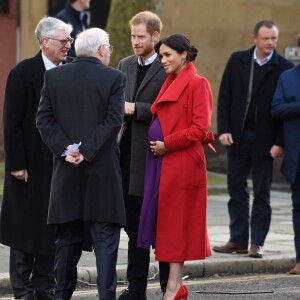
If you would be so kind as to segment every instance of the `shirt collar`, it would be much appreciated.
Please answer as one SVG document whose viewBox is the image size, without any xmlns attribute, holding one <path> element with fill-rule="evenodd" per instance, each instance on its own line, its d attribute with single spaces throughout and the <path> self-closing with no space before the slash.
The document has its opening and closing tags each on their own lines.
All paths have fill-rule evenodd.
<svg viewBox="0 0 300 300">
<path fill-rule="evenodd" d="M 253 54 L 253 58 L 256 63 L 261 66 L 262 66 L 270 61 L 274 52 L 273 50 L 264 60 L 260 61 L 257 57 L 256 53 L 256 49 L 255 47 Z"/>
<path fill-rule="evenodd" d="M 81 11 L 79 15 L 80 21 L 84 21 L 83 20 L 85 16 L 85 12 Z"/>
<path fill-rule="evenodd" d="M 53 68 L 58 66 L 56 65 L 52 62 L 45 56 L 43 52 L 42 53 L 42 57 L 44 64 L 46 70 L 52 69 Z M 61 61 L 59 65 L 63 64 L 62 63 Z"/>
<path fill-rule="evenodd" d="M 155 53 L 145 61 L 143 63 L 140 56 L 138 58 L 138 63 L 139 65 L 143 65 L 145 66 L 153 63 L 153 62 L 157 57 L 157 53 Z"/>
</svg>

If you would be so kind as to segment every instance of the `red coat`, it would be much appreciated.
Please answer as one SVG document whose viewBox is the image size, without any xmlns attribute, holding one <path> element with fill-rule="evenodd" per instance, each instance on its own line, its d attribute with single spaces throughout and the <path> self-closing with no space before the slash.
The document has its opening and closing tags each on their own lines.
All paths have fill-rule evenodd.
<svg viewBox="0 0 300 300">
<path fill-rule="evenodd" d="M 153 116 L 158 115 L 161 126 L 165 144 L 168 151 L 163 157 L 158 202 L 158 214 L 156 248 L 156 260 L 160 261 L 175 262 L 203 259 L 211 254 L 210 244 L 208 239 L 206 221 L 207 199 L 207 179 L 205 155 L 201 141 L 209 131 L 212 111 L 212 92 L 207 79 L 198 75 L 193 63 L 189 63 L 176 78 L 172 73 L 166 80 L 156 100 L 151 108 Z"/>
</svg>

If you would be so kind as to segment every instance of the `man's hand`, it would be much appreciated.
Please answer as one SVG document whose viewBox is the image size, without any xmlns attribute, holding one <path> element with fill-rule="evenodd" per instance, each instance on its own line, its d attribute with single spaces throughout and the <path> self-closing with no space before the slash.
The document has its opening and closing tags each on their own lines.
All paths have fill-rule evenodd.
<svg viewBox="0 0 300 300">
<path fill-rule="evenodd" d="M 135 110 L 135 103 L 127 102 L 125 102 L 125 116 L 129 116 L 134 114 Z"/>
<path fill-rule="evenodd" d="M 84 160 L 84 156 L 79 152 L 77 155 L 73 155 L 73 151 L 71 154 L 66 156 L 65 159 L 65 161 L 76 166 L 77 166 Z"/>
<path fill-rule="evenodd" d="M 225 146 L 229 146 L 233 144 L 233 139 L 231 133 L 223 133 L 225 134 L 221 134 L 219 137 L 219 142 L 220 140 L 221 144 Z"/>
<path fill-rule="evenodd" d="M 275 145 L 273 145 L 270 151 L 270 153 L 271 157 L 275 159 L 276 158 L 282 157 L 284 154 L 284 149 L 282 147 Z"/>
<path fill-rule="evenodd" d="M 11 171 L 11 175 L 20 180 L 22 180 L 26 182 L 28 182 L 28 173 L 27 169 L 25 169 L 23 170 Z"/>
</svg>

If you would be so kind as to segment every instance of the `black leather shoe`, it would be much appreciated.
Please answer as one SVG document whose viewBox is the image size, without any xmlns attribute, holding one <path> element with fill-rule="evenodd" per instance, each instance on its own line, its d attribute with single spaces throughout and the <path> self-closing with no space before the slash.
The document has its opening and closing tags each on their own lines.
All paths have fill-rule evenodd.
<svg viewBox="0 0 300 300">
<path fill-rule="evenodd" d="M 39 300 L 53 300 L 55 299 L 54 295 L 54 291 L 52 292 L 48 292 L 42 293 L 36 292 L 36 299 Z"/>
<path fill-rule="evenodd" d="M 29 293 L 29 294 L 24 295 L 18 298 L 15 299 L 22 300 L 36 300 L 36 296 L 35 298 L 34 294 Z"/>
<path fill-rule="evenodd" d="M 247 246 L 230 242 L 229 242 L 222 246 L 215 246 L 211 249 L 214 251 L 220 253 L 228 253 L 235 254 L 233 253 L 240 254 L 246 254 L 248 253 Z"/>
<path fill-rule="evenodd" d="M 147 299 L 146 295 L 141 295 L 134 293 L 131 291 L 128 290 L 130 289 L 126 289 L 122 291 L 120 297 L 119 295 L 118 300 L 147 300 Z"/>
</svg>

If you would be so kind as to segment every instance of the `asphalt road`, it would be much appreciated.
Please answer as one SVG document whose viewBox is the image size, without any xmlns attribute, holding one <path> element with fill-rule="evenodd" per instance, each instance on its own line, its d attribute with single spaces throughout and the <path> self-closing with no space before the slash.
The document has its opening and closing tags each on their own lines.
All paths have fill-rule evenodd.
<svg viewBox="0 0 300 300">
<path fill-rule="evenodd" d="M 223 277 L 215 276 L 190 280 L 184 280 L 189 290 L 189 300 L 197 300 L 201 299 L 206 300 L 214 299 L 223 300 L 228 299 L 232 300 L 234 299 L 251 300 L 255 299 L 266 300 L 292 300 L 300 300 L 300 276 L 295 276 L 284 274 L 262 274 L 258 275 L 225 276 Z M 75 292 L 72 299 L 98 299 L 97 291 L 94 285 L 89 285 L 91 286 L 82 285 Z M 148 300 L 156 300 L 162 298 L 158 282 L 156 281 L 149 281 L 148 288 Z M 1 296 L 0 300 L 12 300 L 11 295 Z M 117 291 L 118 295 L 124 287 L 120 284 Z"/>
</svg>

